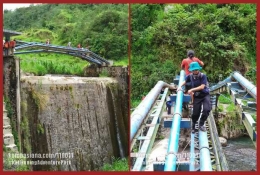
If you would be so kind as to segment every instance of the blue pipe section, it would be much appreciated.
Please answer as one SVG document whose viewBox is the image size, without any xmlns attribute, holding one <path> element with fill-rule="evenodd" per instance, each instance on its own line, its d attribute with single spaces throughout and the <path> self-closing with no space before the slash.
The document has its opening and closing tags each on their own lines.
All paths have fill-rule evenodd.
<svg viewBox="0 0 260 175">
<path fill-rule="evenodd" d="M 178 150 L 179 145 L 178 144 L 179 140 L 180 128 L 181 119 L 182 111 L 183 95 L 183 91 L 178 91 L 177 94 L 176 101 L 173 118 L 172 124 L 171 128 L 169 141 L 167 154 L 164 169 L 164 171 L 175 171 L 176 169 L 176 165 Z M 178 87 L 185 79 L 185 73 L 183 69 L 180 73 L 180 77 Z"/>
<path fill-rule="evenodd" d="M 243 86 L 250 95 L 256 99 L 257 97 L 257 92 L 256 92 L 257 90 L 255 85 L 254 85 L 240 74 L 239 72 L 235 72 L 234 71 L 233 76 L 239 83 L 239 84 Z"/>
<path fill-rule="evenodd" d="M 209 146 L 208 141 L 207 132 L 199 131 L 199 141 L 200 157 L 200 171 L 212 171 L 212 167 L 210 155 Z"/>
<path fill-rule="evenodd" d="M 224 86 L 229 82 L 231 82 L 231 76 L 228 77 L 222 81 L 215 85 L 210 87 L 210 91 L 213 91 L 223 86 Z"/>
<path fill-rule="evenodd" d="M 132 140 L 136 134 L 142 123 L 144 119 L 147 115 L 152 106 L 160 93 L 162 88 L 166 87 L 170 87 L 170 85 L 162 81 L 158 81 L 154 88 L 152 89 L 142 101 L 133 112 L 131 115 L 131 119 L 130 136 L 130 141 L 132 141 Z"/>
</svg>

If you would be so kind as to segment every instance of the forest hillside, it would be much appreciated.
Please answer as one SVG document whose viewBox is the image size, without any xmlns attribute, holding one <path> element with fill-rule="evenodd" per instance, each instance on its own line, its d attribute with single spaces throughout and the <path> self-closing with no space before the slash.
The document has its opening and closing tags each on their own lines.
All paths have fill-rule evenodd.
<svg viewBox="0 0 260 175">
<path fill-rule="evenodd" d="M 250 80 L 256 83 L 256 4 L 132 4 L 131 7 L 131 93 L 133 101 L 140 100 L 142 96 L 146 95 L 155 84 L 160 80 L 171 83 L 175 75 L 179 73 L 181 69 L 181 60 L 187 57 L 187 51 L 191 49 L 195 51 L 195 56 L 204 62 L 203 72 L 207 75 L 211 83 L 217 83 L 220 77 L 226 78 L 234 71 L 239 71 Z"/>
<path fill-rule="evenodd" d="M 4 29 L 22 32 L 22 35 L 13 37 L 17 40 L 45 43 L 47 39 L 50 39 L 51 44 L 65 46 L 70 42 L 72 47 L 77 47 L 78 43 L 84 48 L 88 47 L 91 51 L 108 60 L 114 61 L 115 65 L 128 65 L 128 5 L 126 4 L 42 4 L 33 6 L 20 8 L 13 11 L 7 10 L 4 11 Z M 40 54 L 20 55 L 18 56 L 22 58 L 21 66 L 24 71 L 42 75 L 46 73 L 60 73 L 81 75 L 80 74 L 85 66 L 89 65 L 89 63 L 79 58 L 64 55 L 44 53 L 38 53 Z M 52 72 L 46 68 L 47 66 L 52 67 L 59 65 L 59 70 Z M 37 67 L 34 69 L 28 68 L 30 67 Z M 29 63 L 35 65 L 28 65 Z"/>
</svg>

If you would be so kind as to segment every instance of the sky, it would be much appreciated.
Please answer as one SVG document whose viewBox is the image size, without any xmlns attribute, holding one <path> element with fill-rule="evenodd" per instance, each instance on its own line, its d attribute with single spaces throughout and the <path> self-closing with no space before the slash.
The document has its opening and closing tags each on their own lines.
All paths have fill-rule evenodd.
<svg viewBox="0 0 260 175">
<path fill-rule="evenodd" d="M 31 3 L 3 3 L 3 10 L 7 9 L 8 10 L 13 10 L 17 8 L 23 7 L 27 7 L 31 5 Z"/>
</svg>

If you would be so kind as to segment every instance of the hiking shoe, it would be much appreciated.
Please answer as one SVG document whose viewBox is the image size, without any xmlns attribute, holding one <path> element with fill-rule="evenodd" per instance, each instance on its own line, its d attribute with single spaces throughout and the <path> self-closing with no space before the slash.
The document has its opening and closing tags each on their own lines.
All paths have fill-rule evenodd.
<svg viewBox="0 0 260 175">
<path fill-rule="evenodd" d="M 206 130 L 205 126 L 200 126 L 199 129 L 204 132 L 206 131 Z"/>
</svg>

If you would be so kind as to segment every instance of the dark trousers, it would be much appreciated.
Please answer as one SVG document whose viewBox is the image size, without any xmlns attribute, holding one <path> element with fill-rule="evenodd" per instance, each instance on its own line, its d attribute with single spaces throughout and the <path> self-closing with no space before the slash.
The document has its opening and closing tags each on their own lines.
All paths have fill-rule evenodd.
<svg viewBox="0 0 260 175">
<path fill-rule="evenodd" d="M 167 110 L 167 114 L 170 115 L 171 113 L 171 102 L 169 101 L 166 102 Z"/>
<path fill-rule="evenodd" d="M 4 56 L 8 56 L 8 48 L 4 48 Z"/>
<path fill-rule="evenodd" d="M 201 113 L 201 108 L 203 104 L 203 109 L 201 118 L 200 119 L 199 126 L 205 125 L 204 124 L 207 118 L 208 117 L 211 110 L 210 94 L 209 96 L 209 94 L 204 97 L 202 98 L 196 98 L 194 95 L 193 107 L 192 122 L 195 123 L 197 122 L 199 118 Z"/>
</svg>

